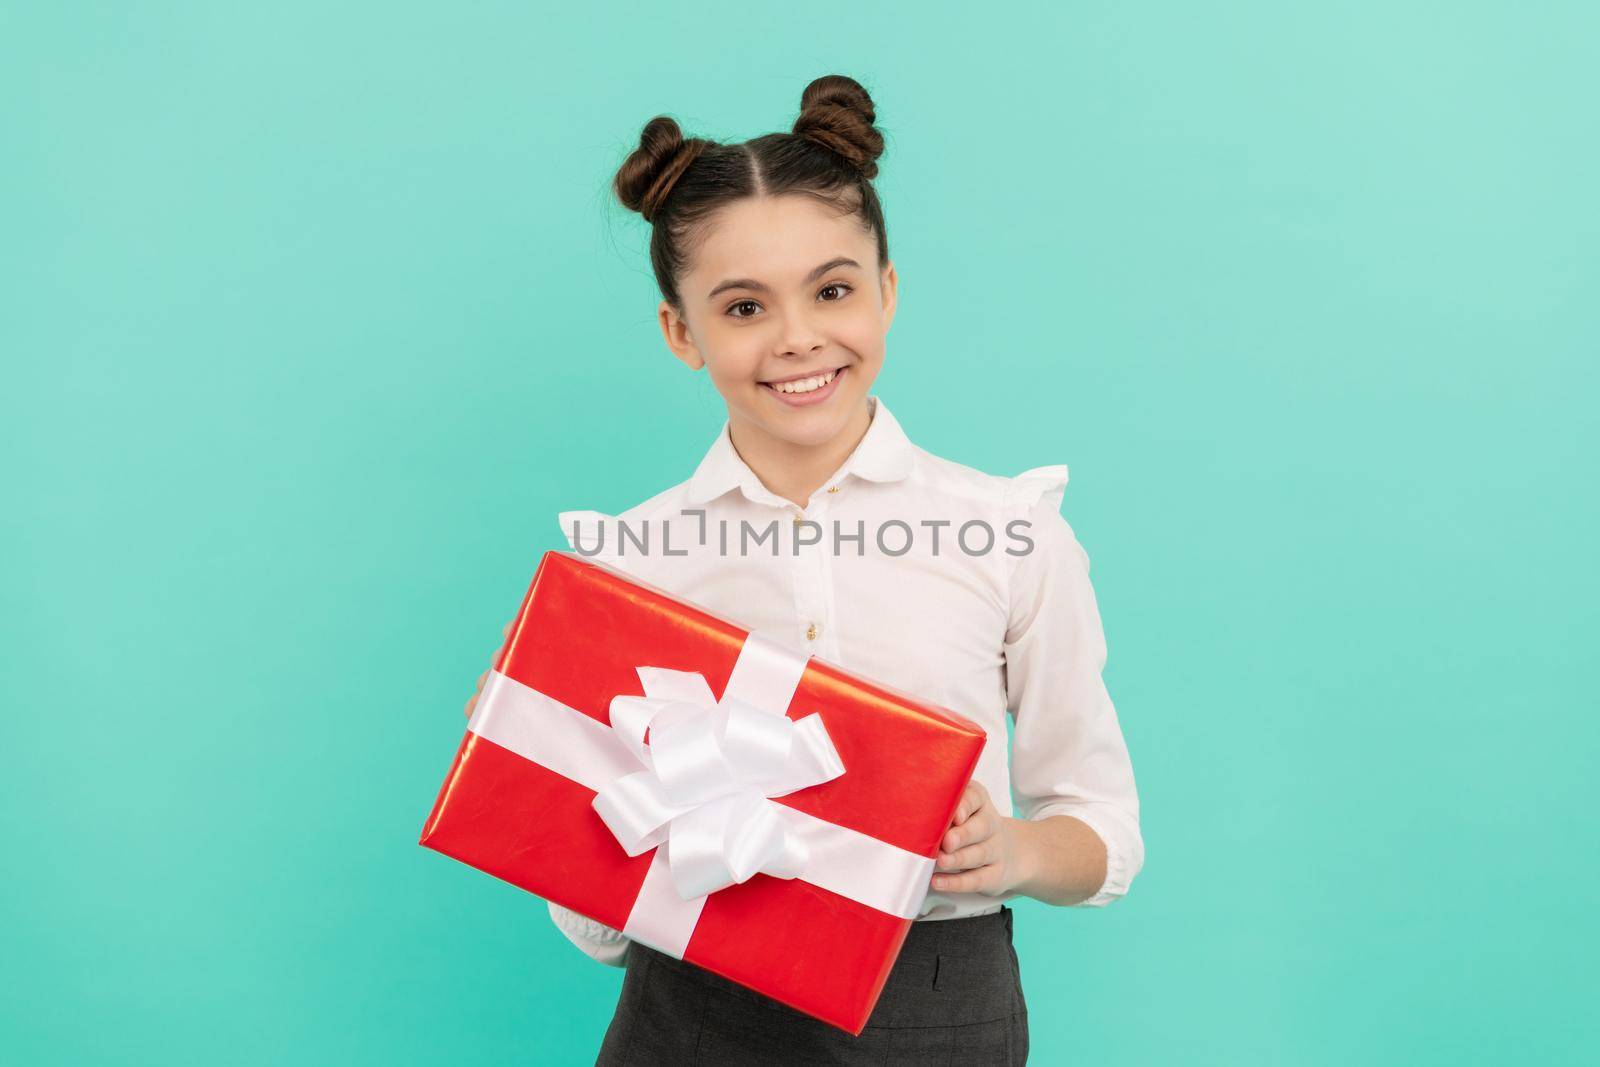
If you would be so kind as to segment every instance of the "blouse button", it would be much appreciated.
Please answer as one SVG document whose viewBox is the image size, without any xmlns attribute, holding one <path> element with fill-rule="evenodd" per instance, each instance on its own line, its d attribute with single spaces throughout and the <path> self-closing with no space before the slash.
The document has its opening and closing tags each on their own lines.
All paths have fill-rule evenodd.
<svg viewBox="0 0 1600 1067">
<path fill-rule="evenodd" d="M 809 641 L 815 641 L 819 632 L 815 622 L 808 625 L 806 633 L 806 639 Z"/>
<path fill-rule="evenodd" d="M 828 488 L 827 492 L 832 493 L 837 492 L 839 487 L 835 485 Z"/>
<path fill-rule="evenodd" d="M 793 523 L 797 528 L 804 520 L 803 512 L 797 512 L 793 518 Z"/>
</svg>

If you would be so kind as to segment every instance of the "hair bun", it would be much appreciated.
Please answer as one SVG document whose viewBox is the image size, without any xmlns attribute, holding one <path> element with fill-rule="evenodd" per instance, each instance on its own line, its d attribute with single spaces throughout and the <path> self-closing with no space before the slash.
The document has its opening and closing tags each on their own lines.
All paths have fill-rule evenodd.
<svg viewBox="0 0 1600 1067">
<path fill-rule="evenodd" d="M 648 221 L 653 222 L 657 211 L 680 176 L 710 142 L 699 138 L 685 139 L 677 122 L 665 115 L 650 119 L 641 133 L 639 146 L 629 155 L 617 172 L 613 189 L 625 207 L 639 212 Z"/>
<path fill-rule="evenodd" d="M 844 158 L 867 179 L 875 177 L 878 170 L 876 161 L 883 153 L 884 139 L 875 126 L 876 116 L 872 100 L 866 89 L 853 79 L 842 75 L 827 75 L 814 80 L 803 90 L 800 114 L 793 127 L 793 133 L 819 144 Z"/>
</svg>

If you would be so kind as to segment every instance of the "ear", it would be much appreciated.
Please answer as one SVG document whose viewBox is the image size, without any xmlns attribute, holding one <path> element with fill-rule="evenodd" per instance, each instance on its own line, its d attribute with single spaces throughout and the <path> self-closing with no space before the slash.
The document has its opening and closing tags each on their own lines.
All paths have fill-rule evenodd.
<svg viewBox="0 0 1600 1067">
<path fill-rule="evenodd" d="M 692 370 L 700 370 L 706 362 L 689 332 L 687 323 L 670 303 L 663 299 L 658 308 L 658 317 L 665 342 L 674 355 Z"/>
<path fill-rule="evenodd" d="M 884 327 L 886 333 L 892 323 L 897 305 L 897 276 L 894 263 L 890 261 L 885 266 L 880 283 L 883 301 Z"/>
</svg>

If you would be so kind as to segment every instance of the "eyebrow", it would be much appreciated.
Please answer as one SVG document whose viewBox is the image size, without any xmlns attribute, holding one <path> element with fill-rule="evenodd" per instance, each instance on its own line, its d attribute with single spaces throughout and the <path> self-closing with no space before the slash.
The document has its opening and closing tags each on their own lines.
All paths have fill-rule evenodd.
<svg viewBox="0 0 1600 1067">
<path fill-rule="evenodd" d="M 707 296 L 708 301 L 713 299 L 726 290 L 735 289 L 746 289 L 759 292 L 770 292 L 769 286 L 753 279 L 744 278 L 726 280 L 714 287 Z M 853 259 L 841 256 L 830 260 L 818 266 L 808 273 L 803 281 L 809 283 L 819 279 L 822 275 L 841 267 L 852 267 L 860 269 L 860 265 Z"/>
</svg>

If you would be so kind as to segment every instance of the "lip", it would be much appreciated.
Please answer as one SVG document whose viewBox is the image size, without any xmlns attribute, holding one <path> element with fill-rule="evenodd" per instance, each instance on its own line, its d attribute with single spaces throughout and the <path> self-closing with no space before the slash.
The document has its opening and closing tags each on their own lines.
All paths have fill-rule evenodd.
<svg viewBox="0 0 1600 1067">
<path fill-rule="evenodd" d="M 836 369 L 834 376 L 825 386 L 807 393 L 799 394 L 781 392 L 773 388 L 767 383 L 761 383 L 768 393 L 784 404 L 794 407 L 810 406 L 824 402 L 836 391 L 840 381 L 850 368 L 845 366 Z M 799 376 L 800 378 L 811 377 L 826 370 Z M 792 378 L 783 381 L 797 380 Z"/>
<path fill-rule="evenodd" d="M 839 366 L 818 368 L 805 372 L 777 379 L 763 380 L 761 384 L 773 385 L 797 381 L 827 373 L 831 370 L 840 370 L 844 365 Z"/>
</svg>

